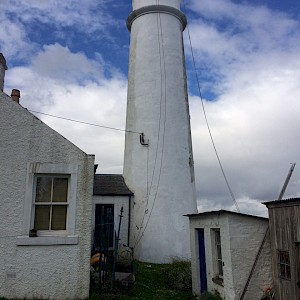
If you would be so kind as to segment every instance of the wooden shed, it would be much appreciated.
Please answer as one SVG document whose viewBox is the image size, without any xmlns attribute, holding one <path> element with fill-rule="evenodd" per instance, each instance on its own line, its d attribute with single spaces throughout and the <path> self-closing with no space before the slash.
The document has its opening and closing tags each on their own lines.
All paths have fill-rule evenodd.
<svg viewBox="0 0 300 300">
<path fill-rule="evenodd" d="M 300 198 L 293 198 L 291 199 L 281 200 L 263 203 L 267 206 L 269 213 L 269 221 L 271 242 L 272 254 L 273 275 L 275 294 L 276 299 L 281 300 L 293 299 L 300 300 L 300 218 Z"/>
</svg>

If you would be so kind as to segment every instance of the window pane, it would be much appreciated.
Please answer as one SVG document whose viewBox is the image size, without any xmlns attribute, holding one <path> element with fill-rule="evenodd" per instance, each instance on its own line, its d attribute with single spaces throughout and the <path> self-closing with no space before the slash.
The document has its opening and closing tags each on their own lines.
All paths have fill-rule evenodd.
<svg viewBox="0 0 300 300">
<path fill-rule="evenodd" d="M 220 244 L 221 244 L 220 233 L 220 231 L 216 230 L 215 233 L 215 241 L 217 245 Z"/>
<path fill-rule="evenodd" d="M 284 263 L 284 253 L 283 252 L 279 252 L 279 261 L 280 263 Z"/>
<path fill-rule="evenodd" d="M 46 205 L 43 205 L 39 206 L 35 206 L 35 214 L 34 229 L 39 230 L 49 230 L 49 226 L 50 210 L 50 206 Z"/>
<path fill-rule="evenodd" d="M 54 178 L 53 183 L 53 195 L 52 202 L 67 202 L 68 183 L 68 178 Z"/>
<path fill-rule="evenodd" d="M 35 201 L 38 202 L 51 202 L 51 192 L 52 178 L 50 177 L 37 177 L 36 188 L 36 196 Z"/>
<path fill-rule="evenodd" d="M 286 278 L 290 279 L 291 277 L 290 267 L 288 264 L 286 267 Z"/>
<path fill-rule="evenodd" d="M 52 208 L 52 215 L 51 230 L 65 230 L 66 228 L 66 222 L 67 210 L 67 206 L 65 205 L 53 205 Z"/>
<path fill-rule="evenodd" d="M 280 277 L 284 277 L 285 278 L 286 277 L 285 270 L 285 266 L 281 264 L 280 265 Z"/>
<path fill-rule="evenodd" d="M 290 264 L 289 257 L 289 253 L 287 252 L 285 252 L 285 261 L 283 261 L 287 264 Z"/>
<path fill-rule="evenodd" d="M 222 261 L 218 260 L 218 271 L 219 275 L 218 273 L 219 276 L 223 276 L 223 266 Z"/>
<path fill-rule="evenodd" d="M 221 245 L 217 245 L 217 258 L 222 260 L 221 249 Z"/>
</svg>

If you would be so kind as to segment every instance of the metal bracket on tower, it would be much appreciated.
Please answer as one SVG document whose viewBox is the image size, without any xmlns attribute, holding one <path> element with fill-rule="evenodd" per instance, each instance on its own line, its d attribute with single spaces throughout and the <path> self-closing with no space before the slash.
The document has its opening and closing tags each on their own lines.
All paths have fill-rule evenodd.
<svg viewBox="0 0 300 300">
<path fill-rule="evenodd" d="M 148 146 L 149 144 L 149 139 L 146 141 L 145 142 L 144 133 L 140 133 L 140 144 L 144 146 Z"/>
</svg>

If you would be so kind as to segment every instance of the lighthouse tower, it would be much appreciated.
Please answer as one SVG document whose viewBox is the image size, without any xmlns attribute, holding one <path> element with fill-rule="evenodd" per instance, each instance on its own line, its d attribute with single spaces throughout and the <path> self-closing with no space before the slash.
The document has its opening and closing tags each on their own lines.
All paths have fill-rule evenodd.
<svg viewBox="0 0 300 300">
<path fill-rule="evenodd" d="M 182 33 L 186 25 L 185 15 L 180 11 L 180 0 L 133 0 L 133 10 L 127 20 L 127 26 L 131 35 L 128 86 L 126 129 L 124 165 L 124 176 L 126 184 L 134 193 L 132 204 L 131 232 L 130 243 L 134 248 L 136 258 L 143 261 L 162 263 L 168 262 L 175 257 L 187 258 L 190 256 L 188 219 L 182 215 L 196 212 L 196 206 L 194 172 L 186 78 Z"/>
</svg>

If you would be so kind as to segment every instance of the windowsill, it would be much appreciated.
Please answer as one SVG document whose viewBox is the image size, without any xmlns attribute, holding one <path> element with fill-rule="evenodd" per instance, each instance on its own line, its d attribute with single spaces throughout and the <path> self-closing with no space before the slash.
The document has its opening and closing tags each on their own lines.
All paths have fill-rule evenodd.
<svg viewBox="0 0 300 300">
<path fill-rule="evenodd" d="M 217 277 L 213 277 L 212 280 L 213 282 L 223 287 L 224 287 L 223 278 Z"/>
<path fill-rule="evenodd" d="M 42 246 L 61 245 L 74 245 L 78 244 L 78 239 L 79 241 L 78 235 L 71 235 L 69 236 L 42 236 L 38 237 L 18 236 L 17 239 L 17 246 Z"/>
</svg>

